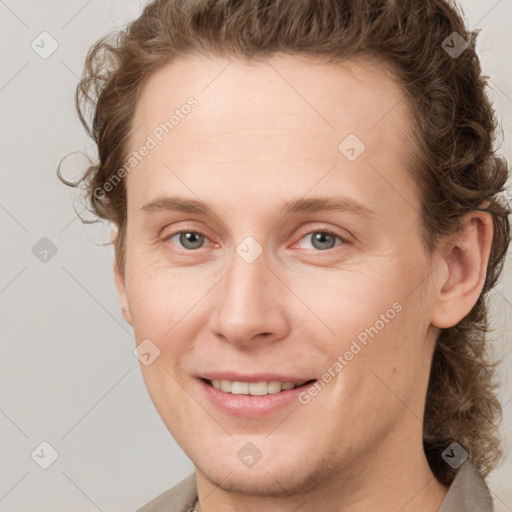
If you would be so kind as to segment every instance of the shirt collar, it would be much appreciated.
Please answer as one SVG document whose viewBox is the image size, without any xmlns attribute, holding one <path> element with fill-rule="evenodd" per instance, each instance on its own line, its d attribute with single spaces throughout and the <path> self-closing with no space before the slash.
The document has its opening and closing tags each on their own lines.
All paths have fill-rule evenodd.
<svg viewBox="0 0 512 512">
<path fill-rule="evenodd" d="M 493 512 L 492 499 L 489 490 L 484 480 L 471 463 L 468 458 L 459 468 L 439 511 L 440 512 Z"/>
</svg>

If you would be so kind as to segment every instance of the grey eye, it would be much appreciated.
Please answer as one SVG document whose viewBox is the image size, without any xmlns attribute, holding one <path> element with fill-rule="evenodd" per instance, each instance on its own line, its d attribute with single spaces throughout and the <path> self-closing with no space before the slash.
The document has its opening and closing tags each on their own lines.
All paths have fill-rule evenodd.
<svg viewBox="0 0 512 512">
<path fill-rule="evenodd" d="M 301 247 L 309 249 L 312 248 L 319 250 L 325 250 L 333 248 L 336 244 L 337 240 L 341 238 L 334 234 L 328 232 L 322 231 L 317 231 L 309 233 L 302 238 L 301 241 L 305 240 L 309 240 L 310 247 Z"/>
<path fill-rule="evenodd" d="M 176 234 L 172 236 L 169 240 L 173 240 L 174 238 L 179 237 L 179 244 L 184 248 L 188 250 L 192 250 L 196 249 L 201 248 L 205 241 L 205 237 L 199 233 L 193 232 L 184 231 Z"/>
</svg>

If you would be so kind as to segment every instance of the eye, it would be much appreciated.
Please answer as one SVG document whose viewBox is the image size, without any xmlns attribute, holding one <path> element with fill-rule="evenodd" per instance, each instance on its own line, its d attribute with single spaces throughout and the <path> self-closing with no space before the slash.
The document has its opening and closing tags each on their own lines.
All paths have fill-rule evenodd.
<svg viewBox="0 0 512 512">
<path fill-rule="evenodd" d="M 181 247 L 187 250 L 192 250 L 201 248 L 206 240 L 205 236 L 197 232 L 191 231 L 181 231 L 167 238 L 172 243 L 181 245 Z M 177 239 L 176 242 L 172 240 Z"/>
<path fill-rule="evenodd" d="M 323 230 L 309 232 L 301 238 L 297 243 L 301 249 L 314 249 L 320 251 L 326 251 L 346 242 L 341 236 L 329 231 Z M 192 251 L 202 248 L 208 239 L 205 235 L 195 231 L 179 231 L 169 236 L 166 240 L 188 251 Z"/>
<path fill-rule="evenodd" d="M 298 244 L 299 244 L 301 248 L 308 249 L 326 250 L 334 248 L 335 246 L 345 242 L 340 236 L 334 233 L 327 231 L 315 231 L 307 234 L 299 240 Z M 306 241 L 306 246 L 300 245 L 302 241 Z M 341 243 L 336 243 L 338 239 Z M 309 241 L 309 247 L 307 246 Z"/>
</svg>

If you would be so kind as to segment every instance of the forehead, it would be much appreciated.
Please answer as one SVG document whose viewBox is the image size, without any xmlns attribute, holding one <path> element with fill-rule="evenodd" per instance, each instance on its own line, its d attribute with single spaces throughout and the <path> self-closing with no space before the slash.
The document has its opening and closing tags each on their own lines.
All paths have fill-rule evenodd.
<svg viewBox="0 0 512 512">
<path fill-rule="evenodd" d="M 394 186 L 405 194 L 412 186 L 411 179 L 404 170 L 408 167 L 410 143 L 408 111 L 403 91 L 384 65 L 367 60 L 349 61 L 337 64 L 325 64 L 311 58 L 279 55 L 264 61 L 248 61 L 200 56 L 189 56 L 175 60 L 152 74 L 143 88 L 136 110 L 129 148 L 134 150 L 144 144 L 148 136 L 155 140 L 154 147 L 138 166 L 144 172 L 130 173 L 128 180 L 148 187 L 148 195 L 154 194 L 169 171 L 161 167 L 175 166 L 186 173 L 192 170 L 201 171 L 204 182 L 206 172 L 231 182 L 244 179 L 244 173 L 257 173 L 284 185 L 295 176 L 314 171 L 320 173 L 336 163 L 349 180 L 358 173 L 362 184 L 378 172 L 394 172 Z M 196 107 L 182 109 L 191 96 L 196 100 Z M 391 199 L 394 191 L 388 190 Z"/>
<path fill-rule="evenodd" d="M 362 139 L 370 132 L 379 133 L 376 126 L 386 119 L 385 125 L 394 124 L 396 130 L 406 111 L 403 92 L 384 64 L 369 60 L 347 61 L 336 64 L 322 63 L 310 57 L 281 55 L 260 61 L 246 61 L 191 55 L 173 61 L 151 75 L 145 85 L 138 103 L 134 120 L 134 131 L 150 132 L 155 124 L 164 121 L 191 96 L 197 98 L 200 108 L 194 109 L 194 132 L 196 136 L 209 136 L 212 132 L 240 128 L 294 129 L 299 132 L 337 139 L 349 130 L 359 129 Z M 191 123 L 180 123 L 172 133 L 177 137 L 190 135 L 186 128 Z"/>
</svg>

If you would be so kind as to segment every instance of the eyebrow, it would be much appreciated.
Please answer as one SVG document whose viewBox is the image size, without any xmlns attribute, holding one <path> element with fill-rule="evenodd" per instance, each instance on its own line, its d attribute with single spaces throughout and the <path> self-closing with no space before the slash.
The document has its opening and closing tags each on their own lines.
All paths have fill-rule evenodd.
<svg viewBox="0 0 512 512">
<path fill-rule="evenodd" d="M 150 213 L 164 211 L 178 211 L 186 213 L 190 213 L 207 215 L 213 213 L 212 209 L 205 203 L 201 201 L 191 199 L 187 199 L 173 196 L 168 196 L 164 197 L 160 197 L 143 205 L 141 209 L 146 213 Z"/>
<path fill-rule="evenodd" d="M 321 211 L 344 211 L 366 217 L 371 217 L 377 214 L 365 206 L 350 199 L 342 197 L 315 197 L 313 198 L 301 198 L 289 201 L 285 203 L 281 210 L 281 215 L 284 216 L 293 213 L 309 213 Z M 146 213 L 166 211 L 177 211 L 185 213 L 208 215 L 212 215 L 213 211 L 211 207 L 202 201 L 174 196 L 160 197 L 143 205 L 141 209 Z"/>
<path fill-rule="evenodd" d="M 310 199 L 301 198 L 286 202 L 282 210 L 282 214 L 287 215 L 291 213 L 304 212 L 310 213 L 320 211 L 345 211 L 367 217 L 376 216 L 375 212 L 363 205 L 348 198 L 340 197 L 315 197 Z"/>
</svg>

